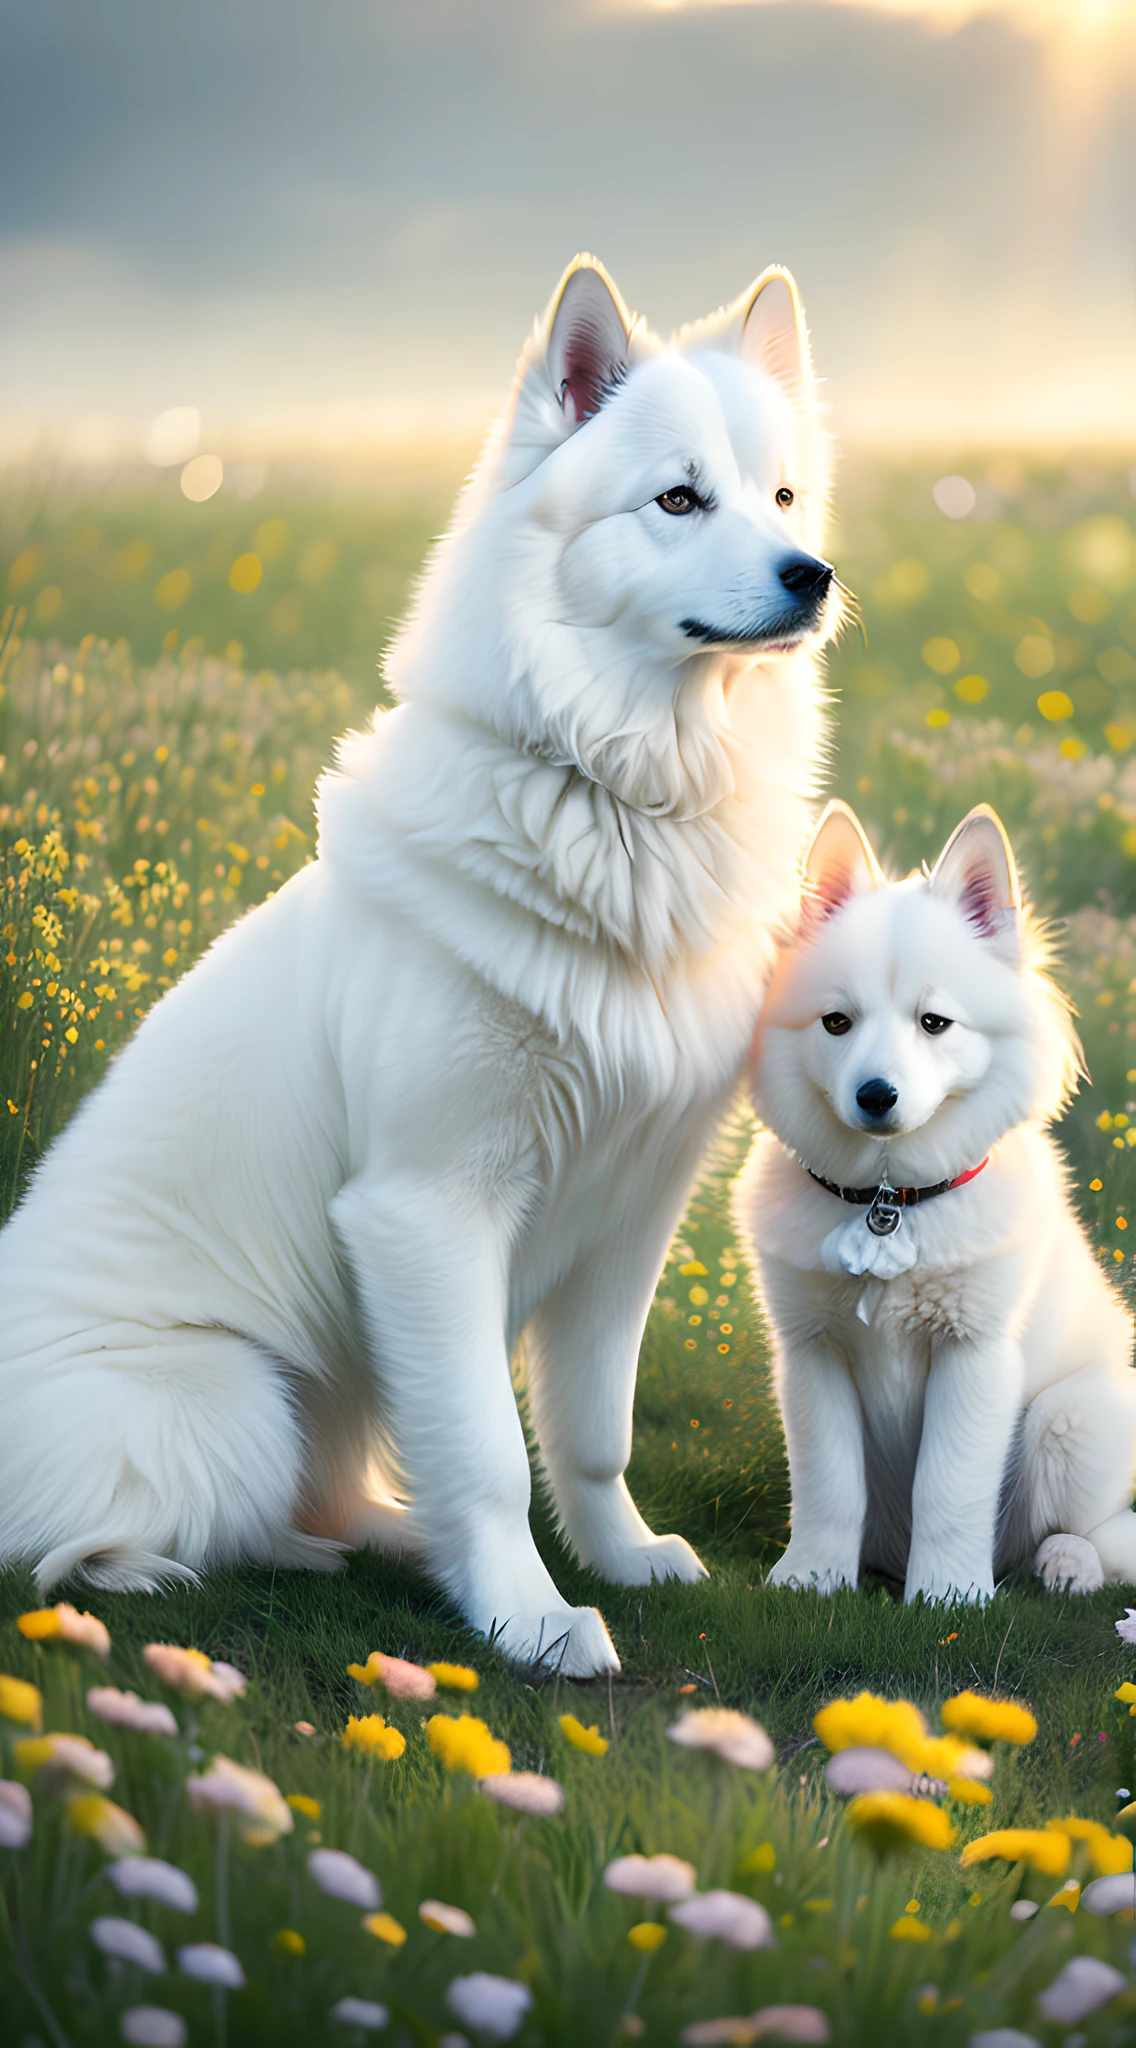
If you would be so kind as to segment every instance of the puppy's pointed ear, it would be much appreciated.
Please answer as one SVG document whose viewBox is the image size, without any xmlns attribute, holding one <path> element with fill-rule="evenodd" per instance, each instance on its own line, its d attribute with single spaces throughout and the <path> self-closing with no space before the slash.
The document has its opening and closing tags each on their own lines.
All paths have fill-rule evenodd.
<svg viewBox="0 0 1136 2048">
<path fill-rule="evenodd" d="M 886 880 L 861 822 L 849 806 L 837 799 L 826 805 L 804 858 L 806 888 L 805 923 L 821 923 L 850 897 L 881 887 Z"/>
<path fill-rule="evenodd" d="M 632 317 L 619 292 L 598 260 L 587 254 L 578 256 L 562 278 L 546 315 L 548 376 L 570 431 L 594 415 L 613 385 L 618 383 L 628 368 Z"/>
<path fill-rule="evenodd" d="M 740 353 L 763 372 L 776 380 L 792 398 L 801 398 L 812 391 L 814 382 L 808 333 L 798 288 L 790 271 L 775 264 L 762 273 L 743 300 Z"/>
<path fill-rule="evenodd" d="M 997 814 L 983 803 L 972 810 L 951 835 L 932 871 L 929 885 L 932 892 L 960 909 L 977 935 L 986 940 L 1008 942 L 1015 951 L 1017 940 L 1017 914 L 1023 905 L 1020 881 L 1010 842 Z"/>
</svg>

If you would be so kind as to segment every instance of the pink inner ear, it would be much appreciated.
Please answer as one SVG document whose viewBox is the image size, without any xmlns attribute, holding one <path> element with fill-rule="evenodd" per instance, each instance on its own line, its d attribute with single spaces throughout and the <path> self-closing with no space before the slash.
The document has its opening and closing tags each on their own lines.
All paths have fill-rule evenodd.
<svg viewBox="0 0 1136 2048">
<path fill-rule="evenodd" d="M 802 904 L 802 921 L 804 926 L 814 928 L 832 916 L 853 895 L 853 880 L 851 870 L 845 866 L 833 865 L 827 867 L 811 881 Z"/>
<path fill-rule="evenodd" d="M 604 334 L 584 316 L 571 329 L 565 348 L 565 374 L 561 389 L 561 402 L 565 410 L 571 402 L 577 423 L 593 416 L 599 409 L 613 372 Z"/>
<path fill-rule="evenodd" d="M 976 868 L 968 875 L 960 897 L 960 906 L 967 920 L 981 936 L 989 938 L 997 935 L 1000 927 L 1003 908 L 993 876 L 988 868 Z"/>
</svg>

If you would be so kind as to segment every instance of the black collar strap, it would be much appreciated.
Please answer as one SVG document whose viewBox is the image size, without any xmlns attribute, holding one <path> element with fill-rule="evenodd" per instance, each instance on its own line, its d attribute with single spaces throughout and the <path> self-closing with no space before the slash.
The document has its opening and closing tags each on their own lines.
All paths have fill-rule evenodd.
<svg viewBox="0 0 1136 2048">
<path fill-rule="evenodd" d="M 809 1168 L 805 1169 L 817 1184 L 847 1203 L 871 1208 L 882 1195 L 888 1205 L 896 1208 L 911 1206 L 957 1188 L 972 1180 L 984 1169 L 988 1162 L 986 1157 L 978 1166 L 959 1175 L 922 1188 L 909 1187 L 893 1189 L 886 1181 L 864 1188 L 849 1188 L 833 1183 Z"/>
<path fill-rule="evenodd" d="M 903 1209 L 961 1186 L 976 1177 L 989 1161 L 985 1158 L 978 1166 L 957 1176 L 923 1188 L 892 1188 L 886 1180 L 874 1187 L 864 1188 L 846 1188 L 831 1182 L 809 1169 L 805 1169 L 816 1183 L 843 1201 L 867 1208 L 866 1226 L 874 1237 L 888 1237 L 900 1228 Z"/>
</svg>

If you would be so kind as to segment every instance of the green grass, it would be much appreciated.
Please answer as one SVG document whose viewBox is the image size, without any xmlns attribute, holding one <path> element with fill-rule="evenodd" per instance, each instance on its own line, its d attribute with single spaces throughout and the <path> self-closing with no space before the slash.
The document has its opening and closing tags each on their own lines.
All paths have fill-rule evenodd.
<svg viewBox="0 0 1136 2048">
<path fill-rule="evenodd" d="M 382 1999 L 395 2014 L 385 2040 L 434 2044 L 446 2027 L 445 1984 L 475 1967 L 525 1978 L 536 2000 L 524 2044 L 615 2042 L 630 2008 L 663 2048 L 692 2020 L 788 2000 L 823 2006 L 841 2043 L 964 2043 L 977 2027 L 1015 2023 L 1051 2044 L 1034 1999 L 1068 1952 L 1096 1952 L 1124 1967 L 1132 1928 L 1054 1909 L 1022 1929 L 1006 1910 L 1020 1884 L 1045 1899 L 1054 1885 L 994 1866 L 967 1876 L 951 1851 L 872 1865 L 824 1788 L 811 1717 L 827 1699 L 867 1688 L 936 1708 L 964 1686 L 1029 1699 L 1040 1721 L 1036 1743 L 999 1763 L 992 1807 L 956 1812 L 961 1834 L 1075 1812 L 1107 1820 L 1136 1776 L 1135 1722 L 1112 1699 L 1134 1660 L 1114 1631 L 1121 1595 L 1055 1601 L 1030 1582 L 1004 1589 L 984 1612 L 908 1608 L 881 1582 L 830 1601 L 766 1590 L 763 1577 L 786 1537 L 789 1489 L 761 1319 L 730 1232 L 727 1189 L 748 1137 L 741 1113 L 730 1125 L 662 1274 L 642 1354 L 630 1486 L 652 1526 L 686 1534 L 712 1567 L 706 1586 L 621 1591 L 578 1571 L 561 1547 L 537 1483 L 533 1523 L 564 1595 L 601 1605 L 624 1664 L 612 1689 L 511 1673 L 412 1566 L 365 1555 L 336 1578 L 217 1572 L 197 1591 L 92 1601 L 114 1635 L 113 1681 L 158 1694 L 140 1651 L 150 1638 L 195 1644 L 250 1674 L 245 1703 L 206 1706 L 179 1746 L 105 1729 L 85 1711 L 90 1659 L 23 1641 L 13 1622 L 34 1592 L 17 1574 L 0 1582 L 0 1667 L 44 1685 L 48 1726 L 84 1729 L 116 1758 L 116 1796 L 201 1887 L 201 1913 L 183 1930 L 163 1908 L 132 1909 L 172 1947 L 219 1931 L 212 1829 L 186 1808 L 187 1741 L 261 1765 L 281 1786 L 322 1800 L 321 1835 L 372 1865 L 409 1940 L 396 1953 L 362 1931 L 357 1912 L 320 1897 L 303 1870 L 309 1823 L 274 1848 L 229 1850 L 230 1936 L 250 1983 L 222 2007 L 185 1979 L 115 1976 L 88 1941 L 87 1921 L 117 1907 L 94 1846 L 66 1836 L 58 1799 L 38 1794 L 36 1839 L 20 1857 L 0 1850 L 0 2010 L 16 2043 L 112 2043 L 123 2007 L 152 2000 L 185 2012 L 195 2044 L 330 2041 L 327 2007 L 347 1992 Z M 338 730 L 365 717 L 375 695 L 374 661 L 448 495 L 437 489 L 402 500 L 284 478 L 256 499 L 186 506 L 171 478 L 84 487 L 26 482 L 0 491 L 0 574 L 8 577 L 10 638 L 0 665 L 0 874 L 9 957 L 0 984 L 1 1207 L 146 1007 L 226 923 L 310 856 L 310 786 Z M 1092 1075 L 1064 1127 L 1086 1223 L 1107 1266 L 1130 1291 L 1133 1260 L 1119 1222 L 1131 1200 L 1136 1081 L 1136 557 L 1117 536 L 1132 510 L 1126 471 L 1025 469 L 957 526 L 934 510 L 931 467 L 862 465 L 842 480 L 840 568 L 862 596 L 869 646 L 847 633 L 830 664 L 839 697 L 837 782 L 900 866 L 932 854 L 969 804 L 986 796 L 1002 809 L 1042 909 L 1063 922 L 1064 976 L 1078 1003 Z M 372 1649 L 475 1663 L 482 1676 L 476 1706 L 523 1767 L 553 1771 L 569 1790 L 563 1819 L 517 1825 L 430 1759 L 414 1712 L 391 1710 L 409 1738 L 402 1761 L 370 1770 L 342 1750 L 338 1733 L 365 1698 L 345 1672 Z M 763 1899 L 779 1923 L 776 1953 L 741 1956 L 674 1931 L 646 1967 L 625 1938 L 640 1909 L 603 1891 L 603 1862 L 631 1848 L 689 1855 L 703 1885 L 727 1884 Z M 676 1749 L 663 1732 L 679 1707 L 720 1698 L 761 1718 L 779 1749 L 776 1774 L 756 1779 Z M 427 1895 L 466 1906 L 480 1930 L 469 1945 L 428 1932 L 415 1915 Z M 566 1709 L 614 1737 L 602 1760 L 568 1749 L 557 1724 Z M 1136 2039 L 1124 2002 L 1085 2024 L 1090 2044 Z M 888 1936 L 912 1896 L 934 1935 L 922 1946 Z M 231 561 L 260 546 L 263 581 L 247 595 L 230 588 Z M 281 1926 L 303 1933 L 308 1954 L 290 1960 L 271 1941 Z M 154 593 L 177 569 L 189 582 L 173 612 Z M 776 1870 L 745 1874 L 745 1856 L 768 1840 Z M 1059 688 L 1073 709 L 1054 723 L 1036 700 Z M 692 1259 L 705 1266 L 706 1303 L 689 1300 Z M 954 685 L 977 674 L 988 690 L 969 705 Z"/>
</svg>

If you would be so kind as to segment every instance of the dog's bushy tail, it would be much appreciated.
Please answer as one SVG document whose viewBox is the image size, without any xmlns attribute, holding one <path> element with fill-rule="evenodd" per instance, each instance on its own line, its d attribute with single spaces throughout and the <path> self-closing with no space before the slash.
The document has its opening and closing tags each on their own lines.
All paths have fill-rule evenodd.
<svg viewBox="0 0 1136 2048">
<path fill-rule="evenodd" d="M 283 1377 L 271 1359 L 243 1339 L 224 1331 L 171 1331 L 132 1348 L 64 1362 L 21 1379 L 10 1373 L 4 1391 L 6 1457 L 0 1448 L 0 1561 L 33 1563 L 41 1594 L 71 1575 L 111 1590 L 153 1590 L 174 1582 L 195 1582 L 200 1568 L 243 1560 L 333 1568 L 340 1558 L 338 1545 L 299 1533 L 292 1520 L 302 1483 L 302 1439 Z"/>
</svg>

